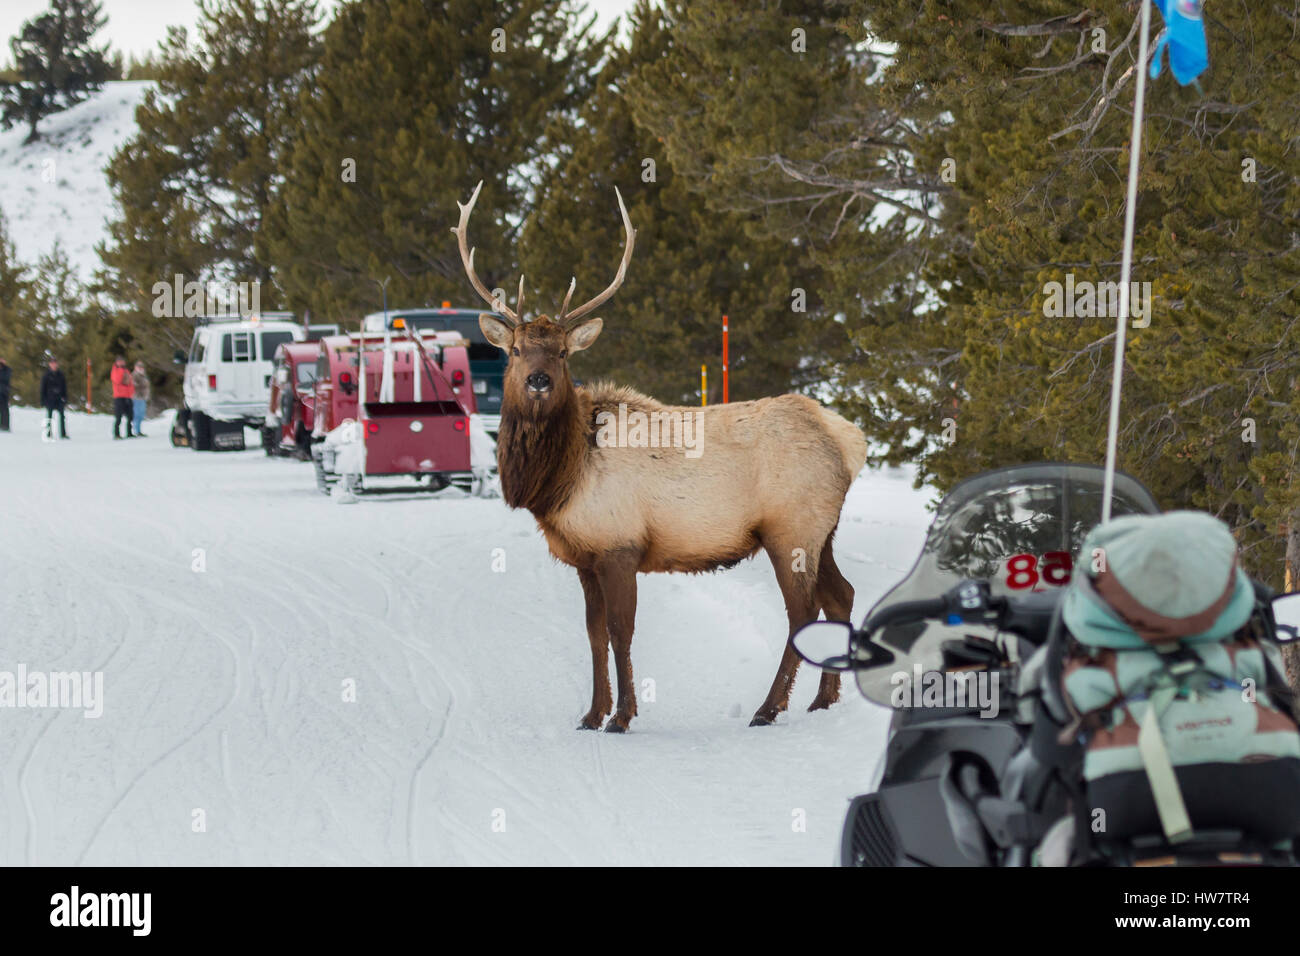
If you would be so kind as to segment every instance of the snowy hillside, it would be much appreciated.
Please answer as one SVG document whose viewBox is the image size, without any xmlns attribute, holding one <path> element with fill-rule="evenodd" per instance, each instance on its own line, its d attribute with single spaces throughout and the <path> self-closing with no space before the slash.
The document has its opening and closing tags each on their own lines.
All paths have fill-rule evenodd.
<svg viewBox="0 0 1300 956">
<path fill-rule="evenodd" d="M 0 864 L 829 864 L 835 859 L 847 798 L 866 789 L 889 717 L 850 688 L 830 711 L 806 713 L 817 682 L 802 669 L 789 715 L 772 728 L 746 726 L 771 681 L 785 637 L 785 615 L 770 567 L 762 558 L 714 576 L 642 576 L 633 658 L 638 681 L 654 679 L 656 691 L 625 736 L 574 730 L 590 699 L 590 662 L 580 587 L 573 572 L 552 562 L 530 516 L 491 499 L 370 499 L 345 507 L 316 493 L 309 465 L 248 453 L 202 454 L 169 446 L 164 422 L 146 424 L 147 439 L 113 442 L 109 417 L 69 415 L 70 443 L 41 443 L 38 412 L 16 409 L 13 434 L 1 434 L 0 671 L 103 671 L 103 716 L 56 709 L 0 708 Z M 865 473 L 853 487 L 837 539 L 840 567 L 857 589 L 856 617 L 910 566 L 929 520 L 908 469 Z M 505 571 L 491 570 L 496 548 L 505 549 Z M 355 681 L 356 702 L 343 700 L 346 681 Z"/>
<path fill-rule="evenodd" d="M 145 81 L 108 82 L 102 90 L 83 103 L 44 119 L 38 128 L 42 139 L 24 147 L 27 130 L 17 127 L 0 133 L 0 208 L 4 212 L 19 258 L 30 265 L 51 249 L 56 239 L 61 241 L 73 267 L 83 280 L 88 280 L 100 264 L 94 246 L 106 236 L 105 224 L 113 205 L 103 170 L 115 151 L 136 130 L 134 110 L 152 83 Z"/>
</svg>

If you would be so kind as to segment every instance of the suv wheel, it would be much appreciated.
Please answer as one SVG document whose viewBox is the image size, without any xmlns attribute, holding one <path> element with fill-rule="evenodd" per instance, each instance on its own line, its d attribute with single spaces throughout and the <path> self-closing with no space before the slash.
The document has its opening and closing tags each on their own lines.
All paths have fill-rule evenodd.
<svg viewBox="0 0 1300 956">
<path fill-rule="evenodd" d="M 174 419 L 170 433 L 171 444 L 175 447 L 182 447 L 190 445 L 189 420 L 190 414 L 188 409 L 184 408 L 178 410 Z"/>
<path fill-rule="evenodd" d="M 191 414 L 191 439 L 192 447 L 197 451 L 212 451 L 212 422 L 209 416 L 201 412 L 196 411 Z"/>
</svg>

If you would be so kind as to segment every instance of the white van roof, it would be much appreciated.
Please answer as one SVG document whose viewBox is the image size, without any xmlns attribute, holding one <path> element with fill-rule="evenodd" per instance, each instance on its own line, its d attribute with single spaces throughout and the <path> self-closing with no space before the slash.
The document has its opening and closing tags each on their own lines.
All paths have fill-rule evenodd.
<svg viewBox="0 0 1300 956">
<path fill-rule="evenodd" d="M 238 315 L 231 316 L 227 315 L 205 316 L 196 319 L 196 326 L 237 326 L 243 328 L 256 328 L 273 325 L 278 326 L 291 325 L 295 327 L 301 327 L 292 312 L 260 312 L 246 317 Z"/>
</svg>

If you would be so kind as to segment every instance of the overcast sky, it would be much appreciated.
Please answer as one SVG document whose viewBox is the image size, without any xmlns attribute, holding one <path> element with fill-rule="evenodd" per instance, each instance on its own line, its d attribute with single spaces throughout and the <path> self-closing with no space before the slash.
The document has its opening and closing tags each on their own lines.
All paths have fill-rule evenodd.
<svg viewBox="0 0 1300 956">
<path fill-rule="evenodd" d="M 193 0 L 102 0 L 102 7 L 108 21 L 100 36 L 115 49 L 139 56 L 155 48 L 165 36 L 167 27 L 171 25 L 195 26 L 196 4 Z M 38 15 L 49 7 L 49 0 L 0 0 L 0 62 L 11 62 L 7 40 L 16 34 L 24 22 Z M 632 6 L 632 0 L 587 0 L 588 7 L 600 16 L 600 26 L 606 25 Z M 334 5 L 332 0 L 323 0 L 320 7 L 327 11 Z"/>
</svg>

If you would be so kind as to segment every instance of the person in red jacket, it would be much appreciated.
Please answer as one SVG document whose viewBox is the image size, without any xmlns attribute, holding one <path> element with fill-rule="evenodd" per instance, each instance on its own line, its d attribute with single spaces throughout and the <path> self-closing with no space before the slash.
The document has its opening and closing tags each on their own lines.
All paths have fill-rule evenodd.
<svg viewBox="0 0 1300 956">
<path fill-rule="evenodd" d="M 114 440 L 121 439 L 120 424 L 125 419 L 127 439 L 134 437 L 132 429 L 134 386 L 131 372 L 127 367 L 125 358 L 120 355 L 116 357 L 113 370 L 111 374 L 114 414 Z"/>
</svg>

